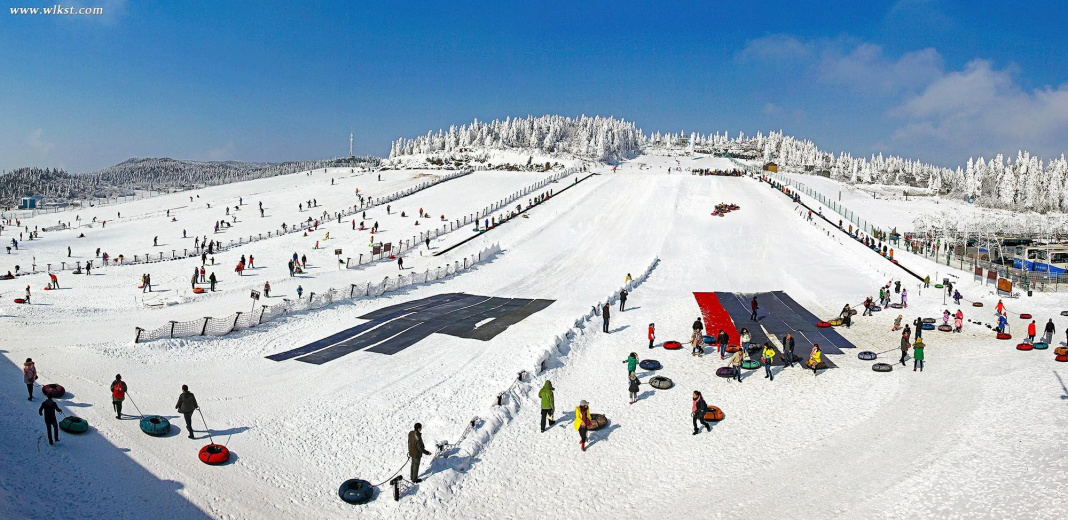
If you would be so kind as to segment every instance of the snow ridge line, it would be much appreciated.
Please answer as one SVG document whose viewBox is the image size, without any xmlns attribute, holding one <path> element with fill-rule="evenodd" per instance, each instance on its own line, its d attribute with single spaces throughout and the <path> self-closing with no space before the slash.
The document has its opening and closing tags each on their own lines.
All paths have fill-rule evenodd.
<svg viewBox="0 0 1068 520">
<path fill-rule="evenodd" d="M 558 361 L 561 365 L 570 352 L 571 346 L 579 336 L 587 334 L 587 324 L 600 314 L 600 309 L 606 302 L 611 306 L 618 302 L 620 290 L 625 289 L 630 293 L 644 283 L 660 263 L 659 257 L 655 257 L 645 271 L 625 284 L 585 314 L 576 319 L 573 325 L 554 339 L 553 344 L 539 353 L 532 369 L 519 372 L 516 380 L 506 389 L 498 394 L 497 403 L 493 405 L 486 418 L 474 417 L 456 443 L 440 442 L 428 470 L 453 470 L 451 474 L 436 483 L 436 489 L 444 490 L 450 487 L 470 468 L 477 457 L 492 440 L 496 433 L 514 418 L 520 410 L 522 398 L 539 390 L 532 382 L 533 378 L 549 371 L 545 368 L 548 361 Z"/>
<path fill-rule="evenodd" d="M 373 202 L 365 206 L 350 210 L 346 209 L 340 212 L 342 218 L 354 215 L 359 212 L 398 200 L 442 183 L 474 173 L 474 170 L 461 170 L 450 174 L 442 176 L 423 184 L 379 198 L 377 203 Z M 147 253 L 142 260 L 140 255 L 135 255 L 132 261 L 124 260 L 118 263 L 118 254 L 109 256 L 114 261 L 109 265 L 116 266 L 147 264 L 168 261 L 180 260 L 198 257 L 207 250 L 206 246 L 192 249 L 183 249 L 183 255 L 177 255 L 176 250 L 172 250 L 172 257 L 164 257 L 163 251 L 159 252 L 155 260 Z M 285 230 L 278 230 L 274 232 L 268 232 L 266 237 L 261 233 L 256 236 L 249 236 L 249 240 L 245 241 L 243 237 L 239 237 L 236 242 L 230 239 L 229 244 L 217 246 L 212 254 L 216 254 L 259 241 L 308 230 L 315 226 L 312 222 L 304 221 Z M 59 268 L 52 268 L 52 264 L 46 264 L 48 269 L 38 270 L 35 263 L 31 270 L 21 272 L 18 276 L 49 272 L 72 271 L 76 269 L 75 265 L 68 266 L 66 261 L 62 261 Z M 109 263 L 103 263 L 100 267 L 107 267 Z M 324 222 L 331 219 L 324 218 L 319 220 Z"/>
<path fill-rule="evenodd" d="M 425 284 L 444 279 L 468 270 L 479 264 L 494 259 L 502 251 L 499 244 L 493 244 L 485 249 L 462 259 L 439 267 L 432 271 L 428 269 L 423 273 L 400 274 L 395 277 L 387 276 L 380 282 L 366 282 L 362 284 L 352 284 L 347 288 L 330 288 L 322 293 L 309 293 L 308 298 L 296 300 L 283 299 L 283 303 L 272 306 L 263 305 L 251 312 L 237 311 L 223 318 L 208 317 L 186 322 L 171 321 L 155 329 L 135 328 L 135 343 L 143 343 L 155 340 L 204 336 L 224 336 L 236 331 L 250 329 L 288 313 L 322 309 L 339 302 L 349 302 L 362 298 L 373 298 L 402 288 Z"/>
</svg>

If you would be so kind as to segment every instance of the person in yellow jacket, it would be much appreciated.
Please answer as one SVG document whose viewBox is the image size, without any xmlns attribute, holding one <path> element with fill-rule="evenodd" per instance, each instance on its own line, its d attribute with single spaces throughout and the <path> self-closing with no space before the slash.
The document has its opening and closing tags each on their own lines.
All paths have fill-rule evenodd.
<svg viewBox="0 0 1068 520">
<path fill-rule="evenodd" d="M 575 411 L 574 428 L 580 433 L 580 446 L 583 452 L 586 450 L 587 433 L 589 429 L 593 427 L 593 423 L 591 415 L 589 411 L 588 401 L 582 400 Z"/>
<path fill-rule="evenodd" d="M 761 355 L 761 360 L 764 366 L 766 373 L 765 378 L 769 378 L 772 382 L 774 378 L 771 368 L 773 360 L 775 355 L 775 351 L 769 343 L 765 341 Z"/>
<path fill-rule="evenodd" d="M 807 366 L 813 370 L 814 376 L 817 374 L 817 370 L 822 361 L 822 352 L 818 344 L 814 344 L 808 361 Z"/>
</svg>

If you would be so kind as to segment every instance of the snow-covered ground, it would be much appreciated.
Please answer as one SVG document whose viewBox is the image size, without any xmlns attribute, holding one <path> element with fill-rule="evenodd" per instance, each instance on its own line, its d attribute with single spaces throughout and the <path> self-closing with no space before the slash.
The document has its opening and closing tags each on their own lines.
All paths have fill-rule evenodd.
<svg viewBox="0 0 1068 520">
<path fill-rule="evenodd" d="M 44 292 L 45 274 L 0 282 L 3 367 L 0 407 L 0 518 L 50 518 L 71 513 L 94 519 L 165 514 L 175 518 L 475 518 L 547 518 L 571 511 L 614 517 L 915 518 L 970 517 L 1061 518 L 1067 516 L 1068 453 L 1057 441 L 1068 426 L 1068 364 L 1054 362 L 1052 350 L 1019 352 L 1015 341 L 995 341 L 987 327 L 967 323 L 963 335 L 927 331 L 927 368 L 922 373 L 897 365 L 892 373 L 876 373 L 852 352 L 829 357 L 838 368 L 819 373 L 775 366 L 775 381 L 749 370 L 740 384 L 715 377 L 719 356 L 646 348 L 646 326 L 656 322 L 658 341 L 685 340 L 698 310 L 693 291 L 761 292 L 781 289 L 818 316 L 831 316 L 846 303 L 856 304 L 894 278 L 911 291 L 905 319 L 942 314 L 944 297 L 828 226 L 804 221 L 786 197 L 752 178 L 700 177 L 673 169 L 732 167 L 723 159 L 641 156 L 562 191 L 574 178 L 549 185 L 557 195 L 529 212 L 440 256 L 429 256 L 472 235 L 462 228 L 405 257 L 405 268 L 430 269 L 500 242 L 501 255 L 447 280 L 285 317 L 226 337 L 132 343 L 133 327 L 245 310 L 249 289 L 272 281 L 272 298 L 295 298 L 296 283 L 307 291 L 373 280 L 399 272 L 392 261 L 338 271 L 332 249 L 365 249 L 369 234 L 351 230 L 351 220 L 323 225 L 318 232 L 273 238 L 217 255 L 220 292 L 199 298 L 187 293 L 194 259 L 101 269 L 90 276 L 61 275 L 61 290 Z M 555 300 L 487 342 L 436 333 L 393 355 L 359 351 L 321 365 L 264 358 L 363 323 L 364 313 L 432 295 L 460 292 L 499 297 Z M 199 190 L 202 205 L 177 214 L 190 237 L 207 232 L 220 215 L 216 205 L 244 196 L 243 218 L 258 200 L 277 214 L 265 228 L 307 217 L 295 205 L 314 197 L 327 212 L 352 206 L 356 187 L 382 197 L 440 173 L 401 170 L 347 178 L 331 173 L 260 180 Z M 546 177 L 548 173 L 478 172 L 433 187 L 369 212 L 389 241 L 418 233 L 411 216 L 420 208 L 451 218 L 478 210 Z M 64 261 L 67 241 L 84 257 L 100 246 L 116 251 L 148 246 L 153 236 L 178 241 L 164 210 L 189 199 L 180 195 L 101 208 L 98 218 L 122 211 L 114 226 L 50 233 L 30 245 L 38 263 Z M 419 420 L 428 446 L 445 440 L 457 446 L 423 460 L 424 480 L 394 503 L 387 485 L 370 505 L 351 506 L 337 499 L 337 487 L 348 477 L 383 482 L 405 462 L 407 431 Z M 60 382 L 70 393 L 59 406 L 88 420 L 92 431 L 48 447 L 35 401 L 27 404 L 18 367 L 34 357 L 43 383 Z M 888 309 L 840 331 L 851 342 L 893 364 L 899 335 L 889 330 L 896 313 Z M 638 403 L 628 405 L 624 359 L 631 352 L 660 360 L 677 387 L 662 392 L 644 385 Z M 1068 324 L 1063 297 L 1039 294 L 1007 302 L 1016 339 L 1026 325 L 1018 313 L 1033 313 L 1040 324 L 1054 317 L 1059 345 Z M 123 412 L 161 414 L 173 420 L 171 436 L 157 439 L 140 433 L 136 420 L 115 420 L 107 386 L 121 372 L 131 391 Z M 627 273 L 638 276 L 660 258 L 604 334 L 598 317 L 586 322 L 590 309 L 622 287 Z M 612 420 L 583 453 L 570 420 L 578 400 Z M 708 433 L 690 435 L 690 391 L 699 390 L 727 416 Z M 187 440 L 184 422 L 172 408 L 183 383 L 196 393 L 210 431 L 195 417 L 196 440 Z M 991 322 L 996 295 L 956 272 L 962 294 L 987 306 L 963 308 L 967 318 Z M 557 426 L 539 433 L 537 391 L 547 379 L 557 388 Z M 195 457 L 210 434 L 236 455 L 228 465 L 209 467 Z M 945 270 L 922 258 L 898 251 L 899 262 L 934 279 Z M 294 251 L 308 255 L 311 268 L 304 278 L 288 279 L 284 263 Z M 135 282 L 149 267 L 163 295 L 142 295 Z M 258 268 L 239 278 L 231 268 L 241 254 L 255 254 Z M 916 208 L 891 206 L 879 205 L 887 219 L 912 219 Z M 35 289 L 32 306 L 11 304 L 27 282 Z M 720 201 L 742 207 L 720 218 L 709 214 Z M 244 223 L 232 233 L 252 234 L 259 216 Z M 170 305 L 154 307 L 152 298 L 165 298 Z"/>
</svg>

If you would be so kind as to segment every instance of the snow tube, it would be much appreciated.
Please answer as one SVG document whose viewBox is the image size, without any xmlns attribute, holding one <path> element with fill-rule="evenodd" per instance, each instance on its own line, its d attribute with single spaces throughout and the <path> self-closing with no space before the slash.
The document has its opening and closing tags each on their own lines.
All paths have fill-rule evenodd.
<svg viewBox="0 0 1068 520">
<path fill-rule="evenodd" d="M 726 378 L 733 377 L 734 373 L 732 367 L 721 367 L 716 370 L 716 375 L 719 377 Z"/>
<path fill-rule="evenodd" d="M 704 416 L 705 421 L 714 422 L 718 422 L 724 419 L 725 415 L 719 407 L 715 406 L 708 406 Z"/>
<path fill-rule="evenodd" d="M 858 354 L 858 358 L 862 360 L 873 360 L 877 358 L 877 353 L 870 351 L 863 351 Z"/>
<path fill-rule="evenodd" d="M 891 364 L 885 363 L 876 363 L 872 365 L 872 370 L 878 372 L 890 372 L 893 368 Z"/>
<path fill-rule="evenodd" d="M 340 498 L 349 504 L 360 505 L 367 503 L 374 497 L 374 489 L 369 481 L 358 479 L 351 479 L 346 481 L 341 485 L 338 493 Z"/>
<path fill-rule="evenodd" d="M 1011 335 L 1007 333 L 997 333 L 997 336 L 996 336 L 998 340 L 1006 340 L 1011 339 Z"/>
<path fill-rule="evenodd" d="M 168 434 L 170 430 L 170 424 L 167 419 L 156 415 L 144 416 L 140 421 L 140 427 L 143 432 L 152 436 L 162 436 Z"/>
<path fill-rule="evenodd" d="M 16 298 L 12 301 L 17 304 L 25 304 L 26 302 L 26 300 L 22 298 Z"/>
<path fill-rule="evenodd" d="M 933 330 L 937 327 L 932 323 L 923 323 L 920 327 L 924 330 Z"/>
<path fill-rule="evenodd" d="M 1044 342 L 1037 342 L 1032 345 L 1035 350 L 1044 350 L 1048 349 L 1048 344 Z"/>
<path fill-rule="evenodd" d="M 972 306 L 975 307 L 983 307 L 983 304 L 984 303 L 976 301 L 978 302 L 972 302 Z"/>
<path fill-rule="evenodd" d="M 668 350 L 676 350 L 681 349 L 682 345 L 679 341 L 668 341 L 663 344 L 664 348 Z"/>
<path fill-rule="evenodd" d="M 898 264 L 898 261 L 895 259 L 891 259 L 890 261 L 895 264 Z"/>
<path fill-rule="evenodd" d="M 891 302 L 890 307 L 896 309 L 900 309 L 902 308 L 902 304 L 900 303 L 892 303 Z"/>
<path fill-rule="evenodd" d="M 873 312 L 880 312 L 882 309 L 882 307 L 877 305 L 873 305 L 869 307 L 869 310 Z"/>
<path fill-rule="evenodd" d="M 48 290 L 53 290 L 51 286 L 46 286 L 42 288 L 44 289 L 42 290 L 50 291 Z"/>
<path fill-rule="evenodd" d="M 42 393 L 48 397 L 50 397 L 54 399 L 63 397 L 65 395 L 65 391 L 64 387 L 58 384 L 50 384 L 42 386 Z"/>
<path fill-rule="evenodd" d="M 727 345 L 724 349 L 726 353 L 735 353 L 740 351 L 741 347 L 738 345 Z"/>
<path fill-rule="evenodd" d="M 835 318 L 827 321 L 832 326 L 838 326 L 842 325 L 843 322 L 841 318 Z"/>
<path fill-rule="evenodd" d="M 951 332 L 953 329 L 953 327 L 948 325 L 942 324 L 944 325 L 940 325 L 936 328 L 940 331 L 945 332 Z"/>
<path fill-rule="evenodd" d="M 1024 320 L 1028 319 L 1032 319 L 1032 315 L 1028 313 L 1023 313 L 1021 314 L 1020 315 L 1020 319 L 1024 319 Z"/>
<path fill-rule="evenodd" d="M 59 423 L 59 428 L 68 433 L 75 434 L 85 433 L 88 429 L 88 424 L 85 420 L 75 416 L 68 416 Z"/>
<path fill-rule="evenodd" d="M 230 452 L 225 446 L 217 444 L 207 444 L 199 452 L 199 459 L 204 463 L 210 465 L 220 465 L 230 460 Z"/>
<path fill-rule="evenodd" d="M 935 284 L 935 287 L 940 289 L 945 287 L 944 286 L 943 284 L 942 284 Z"/>
<path fill-rule="evenodd" d="M 1018 350 L 1023 351 L 1029 351 L 1033 349 L 1033 345 L 1026 343 L 1021 343 L 1016 346 L 1017 351 Z"/>
<path fill-rule="evenodd" d="M 712 336 L 706 335 L 702 337 L 702 341 L 706 344 L 715 344 L 716 342 L 716 338 Z"/>
<path fill-rule="evenodd" d="M 1055 358 L 1056 361 L 1061 362 L 1068 362 L 1068 354 L 1064 354 L 1066 355 L 1057 355 Z"/>
<path fill-rule="evenodd" d="M 857 309 L 850 309 L 850 316 L 854 316 L 858 314 Z"/>
<path fill-rule="evenodd" d="M 605 415 L 601 414 L 591 414 L 590 417 L 593 426 L 588 430 L 593 431 L 599 430 L 603 428 L 608 424 L 608 420 Z"/>
<path fill-rule="evenodd" d="M 759 368 L 761 365 L 760 361 L 750 359 L 752 360 L 746 360 L 742 362 L 741 368 L 751 370 Z"/>
<path fill-rule="evenodd" d="M 927 324 L 931 324 L 936 323 L 936 320 L 933 318 L 923 318 L 922 321 L 922 323 Z"/>
<path fill-rule="evenodd" d="M 193 288 L 192 292 L 195 294 L 201 294 L 205 292 L 206 291 L 202 288 L 198 287 L 197 288 Z"/>
<path fill-rule="evenodd" d="M 1068 316 L 1068 310 L 1064 311 L 1061 311 L 1060 314 L 1062 316 Z"/>
<path fill-rule="evenodd" d="M 661 376 L 654 376 L 649 380 L 649 384 L 653 387 L 657 389 L 669 389 L 673 387 L 673 381 L 669 378 Z"/>
<path fill-rule="evenodd" d="M 1068 355 L 1068 346 L 1061 346 L 1054 349 L 1054 354 L 1059 356 L 1060 355 Z"/>
<path fill-rule="evenodd" d="M 832 327 L 831 326 L 831 324 L 825 321 L 821 321 L 816 323 L 817 327 L 824 328 Z"/>
<path fill-rule="evenodd" d="M 661 363 L 655 360 L 650 359 L 646 359 L 639 362 L 639 366 L 643 369 L 648 370 L 658 370 L 662 368 Z"/>
</svg>

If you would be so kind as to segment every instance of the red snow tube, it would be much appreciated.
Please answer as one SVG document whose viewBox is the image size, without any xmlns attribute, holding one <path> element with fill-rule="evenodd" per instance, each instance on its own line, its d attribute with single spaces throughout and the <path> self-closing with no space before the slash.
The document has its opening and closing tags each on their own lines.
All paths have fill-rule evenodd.
<svg viewBox="0 0 1068 520">
<path fill-rule="evenodd" d="M 206 291 L 202 288 L 198 287 L 197 288 L 193 288 L 192 292 L 195 294 L 201 294 L 205 292 Z"/>
<path fill-rule="evenodd" d="M 1033 350 L 1033 345 L 1026 343 L 1021 343 L 1016 346 L 1017 351 L 1018 350 L 1023 351 L 1029 351 Z"/>
<path fill-rule="evenodd" d="M 725 352 L 728 353 L 735 353 L 740 351 L 741 347 L 738 345 L 727 345 L 725 348 Z"/>
<path fill-rule="evenodd" d="M 898 261 L 894 259 L 889 260 L 893 263 L 898 264 Z"/>
<path fill-rule="evenodd" d="M 1020 314 L 1020 319 L 1032 319 L 1032 315 L 1028 313 L 1024 313 Z"/>
<path fill-rule="evenodd" d="M 818 321 L 816 325 L 821 328 L 827 328 L 831 327 L 831 324 L 825 321 Z"/>
<path fill-rule="evenodd" d="M 43 287 L 43 290 L 49 291 L 47 290 L 52 290 L 52 287 L 48 286 L 44 286 L 46 287 Z"/>
<path fill-rule="evenodd" d="M 715 406 L 708 406 L 708 407 L 704 415 L 704 420 L 712 422 L 718 422 L 724 419 L 725 415 L 719 407 Z"/>
<path fill-rule="evenodd" d="M 26 300 L 22 298 L 17 298 L 12 301 L 17 304 L 25 304 L 26 302 Z"/>
<path fill-rule="evenodd" d="M 218 465 L 227 462 L 230 458 L 230 452 L 225 446 L 217 444 L 207 444 L 199 452 L 199 458 L 203 463 L 211 465 Z"/>
<path fill-rule="evenodd" d="M 65 391 L 64 387 L 58 384 L 49 384 L 42 387 L 42 393 L 48 397 L 53 398 L 60 398 L 65 395 Z"/>
<path fill-rule="evenodd" d="M 668 350 L 677 350 L 682 348 L 682 344 L 677 341 L 668 341 L 664 343 L 663 347 Z"/>
<path fill-rule="evenodd" d="M 1006 340 L 1011 339 L 1011 335 L 1007 333 L 998 333 L 997 336 L 996 336 L 998 340 Z"/>
<path fill-rule="evenodd" d="M 1055 360 L 1059 362 L 1068 362 L 1068 354 L 1064 355 L 1059 355 L 1055 357 Z"/>
</svg>

